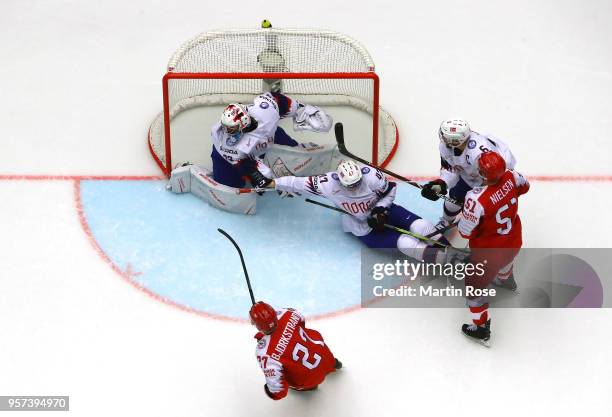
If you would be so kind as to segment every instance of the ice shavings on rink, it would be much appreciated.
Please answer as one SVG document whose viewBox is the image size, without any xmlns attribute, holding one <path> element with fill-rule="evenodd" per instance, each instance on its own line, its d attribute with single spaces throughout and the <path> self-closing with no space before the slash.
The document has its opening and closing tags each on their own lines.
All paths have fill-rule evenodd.
<svg viewBox="0 0 612 417">
<path fill-rule="evenodd" d="M 281 199 L 274 193 L 268 193 L 258 199 L 257 215 L 249 216 L 228 213 L 211 207 L 191 194 L 175 195 L 165 190 L 165 181 L 102 181 L 88 180 L 81 183 L 81 199 L 85 217 L 94 239 L 110 259 L 122 270 L 130 270 L 133 280 L 162 297 L 189 308 L 223 317 L 244 318 L 251 304 L 238 255 L 229 241 L 217 232 L 217 228 L 222 228 L 232 235 L 242 248 L 256 298 L 278 306 L 292 306 L 311 316 L 331 313 L 360 304 L 360 255 L 363 245 L 353 236 L 342 231 L 340 221 L 341 214 L 303 202 L 303 198 Z M 396 202 L 430 220 L 436 220 L 441 210 L 440 203 L 432 203 L 420 197 L 416 188 L 400 183 Z"/>
</svg>

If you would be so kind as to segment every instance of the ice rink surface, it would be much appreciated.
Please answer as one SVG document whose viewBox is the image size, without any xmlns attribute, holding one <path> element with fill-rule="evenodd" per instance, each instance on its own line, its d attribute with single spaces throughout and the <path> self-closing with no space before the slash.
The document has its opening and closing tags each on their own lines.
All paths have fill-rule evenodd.
<svg viewBox="0 0 612 417">
<path fill-rule="evenodd" d="M 494 415 L 602 416 L 611 414 L 611 310 L 493 310 L 493 346 L 488 351 L 463 339 L 458 327 L 470 317 L 465 309 L 353 309 L 348 295 L 353 274 L 329 282 L 304 279 L 321 268 L 358 262 L 355 242 L 342 234 L 335 216 L 301 204 L 295 217 L 281 217 L 294 209 L 267 196 L 259 214 L 249 219 L 216 213 L 192 196 L 167 195 L 145 141 L 148 125 L 161 108 L 161 81 L 168 58 L 181 43 L 206 29 L 254 27 L 265 17 L 279 27 L 319 27 L 345 33 L 361 41 L 374 58 L 381 81 L 381 103 L 397 121 L 402 141 L 390 169 L 408 176 L 429 177 L 437 174 L 437 127 L 441 119 L 455 114 L 466 118 L 476 130 L 490 132 L 507 141 L 518 160 L 517 169 L 532 178 L 532 190 L 520 201 L 526 247 L 610 247 L 607 214 L 612 190 L 612 155 L 607 144 L 612 127 L 608 103 L 612 92 L 612 6 L 607 1 L 471 2 L 382 2 L 360 5 L 354 2 L 250 3 L 236 7 L 216 2 L 6 1 L 0 15 L 2 68 L 0 195 L 2 220 L 0 247 L 0 395 L 70 395 L 71 414 L 81 416 L 302 416 L 439 415 L 470 416 L 482 412 Z M 234 253 L 213 229 L 217 221 L 242 243 L 259 294 L 279 305 L 299 303 L 345 366 L 316 392 L 290 395 L 277 404 L 263 394 L 264 379 L 254 357 L 253 328 L 246 323 L 248 301 L 240 283 L 224 281 L 223 273 L 239 267 Z M 401 187 L 399 199 L 433 221 L 439 207 L 420 200 L 408 187 Z M 249 220 L 268 235 L 241 235 Z M 218 304 L 203 303 L 213 288 Z"/>
</svg>

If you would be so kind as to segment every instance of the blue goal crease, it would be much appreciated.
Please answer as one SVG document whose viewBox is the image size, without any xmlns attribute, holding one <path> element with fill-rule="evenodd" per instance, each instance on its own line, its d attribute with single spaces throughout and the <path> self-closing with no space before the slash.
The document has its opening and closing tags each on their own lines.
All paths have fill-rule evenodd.
<svg viewBox="0 0 612 417">
<path fill-rule="evenodd" d="M 282 199 L 270 192 L 258 199 L 257 215 L 249 216 L 229 213 L 213 208 L 190 194 L 176 195 L 165 190 L 165 181 L 84 181 L 81 185 L 82 206 L 92 234 L 99 246 L 118 267 L 133 272 L 133 279 L 151 291 L 178 304 L 207 313 L 244 319 L 251 304 L 238 254 L 230 242 L 216 231 L 222 227 L 237 241 L 243 252 L 256 299 L 266 301 L 278 307 L 293 306 L 309 316 L 331 313 L 360 304 L 360 258 L 363 244 L 351 235 L 342 231 L 339 213 L 304 203 L 302 198 Z M 441 211 L 440 204 L 422 199 L 418 189 L 399 183 L 396 202 L 427 219 L 436 221 Z"/>
</svg>

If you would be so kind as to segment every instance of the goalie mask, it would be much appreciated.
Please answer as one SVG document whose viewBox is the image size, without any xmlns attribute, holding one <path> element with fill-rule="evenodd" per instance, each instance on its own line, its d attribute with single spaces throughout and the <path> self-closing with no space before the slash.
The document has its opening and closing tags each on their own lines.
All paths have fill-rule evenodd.
<svg viewBox="0 0 612 417">
<path fill-rule="evenodd" d="M 337 172 L 339 179 L 340 183 L 344 186 L 348 188 L 352 188 L 356 187 L 361 183 L 362 177 L 362 173 L 360 167 L 354 162 L 350 160 L 343 161 L 338 165 Z"/>
<path fill-rule="evenodd" d="M 246 106 L 238 103 L 232 103 L 227 106 L 222 115 L 221 119 L 221 123 L 227 133 L 236 139 L 239 139 L 242 135 L 243 130 L 251 124 L 251 118 L 247 110 Z"/>
<path fill-rule="evenodd" d="M 459 147 L 467 141 L 471 134 L 470 126 L 465 120 L 459 119 L 449 119 L 442 122 L 438 132 L 440 140 L 444 142 L 448 147 L 453 148 Z"/>
</svg>

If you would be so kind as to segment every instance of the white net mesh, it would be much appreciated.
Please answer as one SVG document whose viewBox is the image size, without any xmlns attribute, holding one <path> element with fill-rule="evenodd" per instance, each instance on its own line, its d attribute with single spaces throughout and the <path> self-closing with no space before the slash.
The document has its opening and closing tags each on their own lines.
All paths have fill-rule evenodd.
<svg viewBox="0 0 612 417">
<path fill-rule="evenodd" d="M 357 42 L 343 35 L 329 31 L 270 29 L 238 30 L 206 32 L 183 44 L 168 62 L 168 73 L 192 73 L 195 77 L 188 79 L 168 79 L 168 111 L 171 120 L 182 111 L 198 106 L 209 105 L 211 97 L 215 103 L 220 105 L 235 101 L 249 101 L 244 99 L 278 87 L 284 94 L 299 97 L 307 103 L 317 105 L 331 102 L 355 107 L 362 111 L 373 114 L 374 92 L 374 79 L 336 78 L 346 74 L 361 74 L 374 73 L 374 64 L 368 52 Z M 396 139 L 395 125 L 388 114 L 380 112 L 380 138 L 377 142 L 378 162 L 384 161 L 392 150 Z M 149 138 L 152 151 L 162 165 L 167 166 L 164 138 L 163 118 L 158 117 L 151 128 Z M 240 73 L 273 73 L 294 74 L 313 73 L 320 74 L 320 78 L 308 79 L 286 79 L 240 78 Z M 370 128 L 370 133 L 364 132 L 360 140 L 367 141 L 372 147 L 373 134 Z M 195 74 L 226 74 L 218 78 L 196 78 Z M 177 143 L 173 137 L 171 143 L 173 155 Z"/>
<path fill-rule="evenodd" d="M 374 63 L 366 50 L 357 42 L 346 36 L 330 31 L 260 29 L 255 30 L 215 31 L 202 34 L 187 42 L 173 55 L 168 64 L 168 70 L 176 72 L 223 72 L 227 73 L 246 72 L 261 72 L 264 64 L 263 72 L 374 72 Z"/>
</svg>

